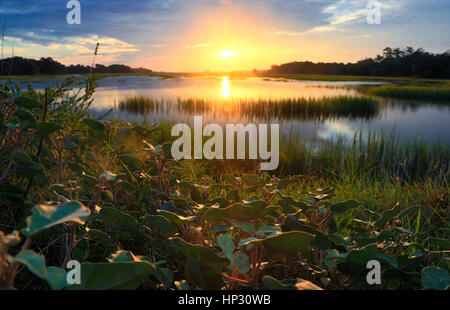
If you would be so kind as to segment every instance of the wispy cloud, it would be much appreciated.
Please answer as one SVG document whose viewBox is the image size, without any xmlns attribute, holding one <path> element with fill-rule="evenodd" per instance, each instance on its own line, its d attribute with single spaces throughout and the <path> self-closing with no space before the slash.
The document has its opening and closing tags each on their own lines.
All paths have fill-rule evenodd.
<svg viewBox="0 0 450 310">
<path fill-rule="evenodd" d="M 337 30 L 338 29 L 334 26 L 329 25 L 325 25 L 323 26 L 319 26 L 303 32 L 287 31 L 278 31 L 274 33 L 275 35 L 294 36 L 298 36 L 314 33 L 328 32 Z"/>
<path fill-rule="evenodd" d="M 213 44 L 211 43 L 197 43 L 199 44 L 187 45 L 186 48 L 188 49 L 199 48 L 208 47 L 206 46 L 210 46 Z"/>
</svg>

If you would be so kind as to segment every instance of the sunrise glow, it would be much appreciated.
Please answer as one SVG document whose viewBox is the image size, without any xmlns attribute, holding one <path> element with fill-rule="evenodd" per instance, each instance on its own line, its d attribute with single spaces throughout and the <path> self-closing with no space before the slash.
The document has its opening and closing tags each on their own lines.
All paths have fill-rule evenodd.
<svg viewBox="0 0 450 310">
<path fill-rule="evenodd" d="M 222 79 L 222 95 L 224 99 L 228 99 L 229 97 L 229 80 L 227 76 L 224 76 Z"/>
<path fill-rule="evenodd" d="M 219 55 L 223 58 L 228 58 L 234 56 L 235 54 L 234 52 L 227 50 L 223 50 Z"/>
</svg>

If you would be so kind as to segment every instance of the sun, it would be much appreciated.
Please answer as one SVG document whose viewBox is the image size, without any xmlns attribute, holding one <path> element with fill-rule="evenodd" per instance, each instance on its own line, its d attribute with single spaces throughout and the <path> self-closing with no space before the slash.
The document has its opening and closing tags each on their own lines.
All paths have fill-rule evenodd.
<svg viewBox="0 0 450 310">
<path fill-rule="evenodd" d="M 223 58 L 228 58 L 233 56 L 236 54 L 233 52 L 228 50 L 224 50 L 222 51 L 221 51 L 219 55 Z"/>
</svg>

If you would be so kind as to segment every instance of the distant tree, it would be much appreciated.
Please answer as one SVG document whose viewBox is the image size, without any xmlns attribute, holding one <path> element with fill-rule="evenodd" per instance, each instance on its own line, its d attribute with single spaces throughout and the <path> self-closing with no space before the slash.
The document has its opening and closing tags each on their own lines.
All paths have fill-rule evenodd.
<svg viewBox="0 0 450 310">
<path fill-rule="evenodd" d="M 75 74 L 88 74 L 90 71 L 90 66 L 74 65 L 66 66 L 56 61 L 49 57 L 47 58 L 42 58 L 39 60 L 27 59 L 20 57 L 15 57 L 4 59 L 4 72 L 7 72 L 11 75 L 31 75 L 44 74 L 48 75 Z M 94 73 L 139 73 L 145 74 L 153 71 L 145 68 L 139 68 L 135 69 L 128 66 L 119 64 L 108 66 L 97 64 L 94 70 Z"/>
<path fill-rule="evenodd" d="M 274 73 L 296 74 L 294 73 L 313 74 L 359 75 L 380 76 L 413 76 L 431 78 L 450 78 L 450 51 L 440 54 L 434 54 L 427 52 L 422 48 L 415 50 L 411 46 L 404 49 L 387 47 L 382 51 L 382 55 L 378 55 L 374 58 L 369 58 L 353 63 L 346 64 L 338 63 L 293 62 L 279 65 L 272 65 L 268 72 Z"/>
</svg>

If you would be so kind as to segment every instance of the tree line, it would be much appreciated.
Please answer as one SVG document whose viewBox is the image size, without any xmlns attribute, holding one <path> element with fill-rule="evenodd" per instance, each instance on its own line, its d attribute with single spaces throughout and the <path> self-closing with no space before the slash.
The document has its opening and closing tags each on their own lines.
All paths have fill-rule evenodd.
<svg viewBox="0 0 450 310">
<path fill-rule="evenodd" d="M 75 74 L 89 74 L 91 71 L 91 67 L 83 65 L 74 65 L 66 66 L 56 61 L 49 57 L 47 58 L 41 58 L 40 60 L 28 59 L 20 57 L 12 57 L 3 60 L 1 75 L 5 76 L 12 75 L 52 75 Z M 128 66 L 120 64 L 115 64 L 107 66 L 98 63 L 92 70 L 92 73 L 151 73 L 154 71 L 143 68 L 132 68 Z"/>
<path fill-rule="evenodd" d="M 275 74 L 317 74 L 340 75 L 386 76 L 395 77 L 399 77 L 403 76 L 408 77 L 437 78 L 450 78 L 450 50 L 444 53 L 438 54 L 434 54 L 426 51 L 422 48 L 415 50 L 411 46 L 404 49 L 386 47 L 381 54 L 373 58 L 369 58 L 353 63 L 315 63 L 308 61 L 294 62 L 278 65 L 273 65 L 268 72 Z"/>
</svg>

